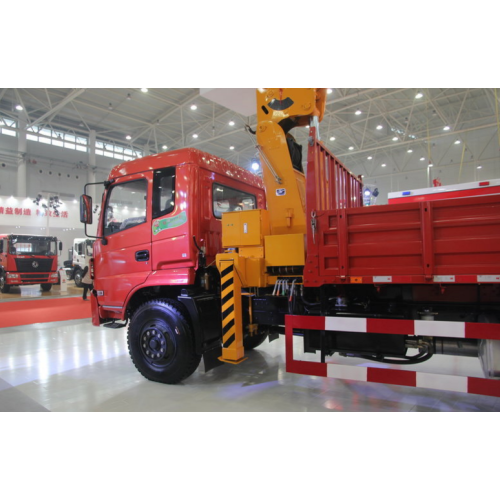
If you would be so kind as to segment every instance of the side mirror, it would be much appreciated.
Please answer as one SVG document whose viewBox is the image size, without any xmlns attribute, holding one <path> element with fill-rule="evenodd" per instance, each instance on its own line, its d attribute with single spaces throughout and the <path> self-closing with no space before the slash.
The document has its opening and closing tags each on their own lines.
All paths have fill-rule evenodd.
<svg viewBox="0 0 500 500">
<path fill-rule="evenodd" d="M 87 195 L 81 195 L 80 200 L 80 222 L 86 224 L 92 224 L 93 219 L 92 204 L 92 198 Z"/>
<path fill-rule="evenodd" d="M 59 242 L 59 252 L 62 252 L 63 246 L 62 242 L 60 240 Z"/>
</svg>

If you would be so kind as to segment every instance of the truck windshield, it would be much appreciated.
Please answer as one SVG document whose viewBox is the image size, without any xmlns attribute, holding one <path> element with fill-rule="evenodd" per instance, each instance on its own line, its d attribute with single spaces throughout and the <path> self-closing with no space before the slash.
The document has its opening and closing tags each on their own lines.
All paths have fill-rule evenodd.
<svg viewBox="0 0 500 500">
<path fill-rule="evenodd" d="M 36 236 L 12 236 L 10 239 L 10 254 L 15 255 L 39 255 L 52 256 L 57 255 L 57 243 L 56 238 Z"/>
<path fill-rule="evenodd" d="M 146 221 L 147 183 L 146 179 L 142 179 L 114 185 L 111 189 L 106 206 L 104 225 L 104 235 L 107 236 L 116 232 L 125 230 L 143 223 Z"/>
</svg>

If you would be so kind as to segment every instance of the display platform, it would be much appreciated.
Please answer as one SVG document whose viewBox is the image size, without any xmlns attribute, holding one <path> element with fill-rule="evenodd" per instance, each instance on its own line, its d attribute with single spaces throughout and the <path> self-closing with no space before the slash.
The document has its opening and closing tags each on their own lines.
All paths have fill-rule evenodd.
<svg viewBox="0 0 500 500">
<path fill-rule="evenodd" d="M 10 287 L 9 293 L 0 293 L 0 304 L 6 301 L 42 299 L 49 298 L 82 296 L 83 292 L 83 288 L 76 287 L 72 281 L 66 285 L 66 291 L 61 291 L 60 285 L 53 285 L 50 291 L 46 292 L 42 291 L 38 285 L 30 285 L 26 287 L 14 286 Z M 31 293 L 26 293 L 26 289 L 31 289 L 36 288 L 40 290 L 40 295 L 36 295 Z"/>
<path fill-rule="evenodd" d="M 42 292 L 42 296 L 35 297 L 22 294 L 18 287 L 13 287 L 12 293 L 6 294 L 0 294 L 0 328 L 51 322 L 90 318 L 91 314 L 90 300 L 83 301 L 82 296 L 83 291 L 76 287 L 62 295 L 58 291 L 59 286 L 54 286 L 50 292 Z"/>
</svg>

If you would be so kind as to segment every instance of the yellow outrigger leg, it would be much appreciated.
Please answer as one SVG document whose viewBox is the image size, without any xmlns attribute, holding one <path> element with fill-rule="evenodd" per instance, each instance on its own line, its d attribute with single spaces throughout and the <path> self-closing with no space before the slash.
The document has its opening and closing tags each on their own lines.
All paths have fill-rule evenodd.
<svg viewBox="0 0 500 500">
<path fill-rule="evenodd" d="M 244 355 L 243 338 L 243 333 L 241 301 L 241 292 L 242 284 L 240 279 L 236 270 L 238 265 L 239 255 L 236 253 L 227 253 L 217 255 L 217 264 L 221 277 L 221 299 L 222 321 L 222 356 L 218 358 L 220 361 L 232 364 L 238 364 L 247 359 Z"/>
</svg>

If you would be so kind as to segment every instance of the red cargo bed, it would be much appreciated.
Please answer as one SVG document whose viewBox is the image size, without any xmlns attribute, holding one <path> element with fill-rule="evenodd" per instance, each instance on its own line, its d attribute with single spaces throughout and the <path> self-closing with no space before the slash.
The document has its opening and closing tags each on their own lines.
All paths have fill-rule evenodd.
<svg viewBox="0 0 500 500">
<path fill-rule="evenodd" d="M 368 207 L 323 209 L 325 196 L 318 197 L 314 188 L 317 182 L 317 155 L 310 154 L 308 165 L 307 213 L 311 218 L 307 239 L 307 259 L 304 274 L 305 286 L 318 286 L 322 284 L 359 283 L 500 283 L 500 195 L 479 196 L 468 198 Z M 336 161 L 332 154 L 323 148 L 322 152 L 331 156 L 330 163 Z M 346 194 L 338 194 L 335 198 L 348 198 Z M 348 194 L 353 197 L 352 189 Z"/>
</svg>

